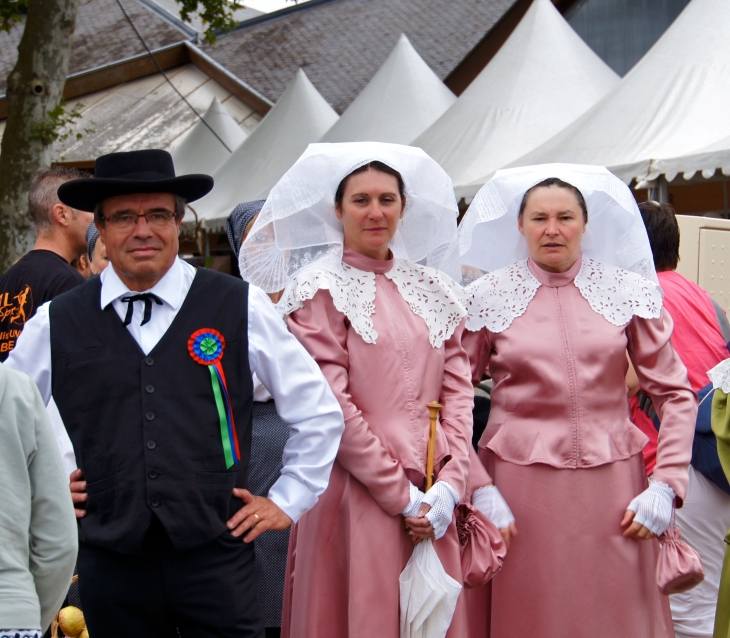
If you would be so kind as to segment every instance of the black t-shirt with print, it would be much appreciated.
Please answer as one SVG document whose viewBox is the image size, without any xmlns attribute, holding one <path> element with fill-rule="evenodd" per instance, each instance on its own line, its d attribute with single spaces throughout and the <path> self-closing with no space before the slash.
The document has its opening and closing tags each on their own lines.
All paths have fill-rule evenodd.
<svg viewBox="0 0 730 638">
<path fill-rule="evenodd" d="M 59 255 L 49 250 L 33 250 L 25 255 L 0 277 L 0 361 L 5 361 L 13 348 L 25 324 L 35 313 L 38 307 L 57 296 L 72 289 L 86 281 L 84 277 Z"/>
</svg>

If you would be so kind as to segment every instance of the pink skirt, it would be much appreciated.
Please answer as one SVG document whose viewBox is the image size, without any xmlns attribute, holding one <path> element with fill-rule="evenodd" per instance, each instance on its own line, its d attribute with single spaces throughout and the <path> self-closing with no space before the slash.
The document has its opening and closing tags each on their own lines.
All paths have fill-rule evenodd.
<svg viewBox="0 0 730 638">
<path fill-rule="evenodd" d="M 488 450 L 479 450 L 481 458 L 515 515 L 518 535 L 513 541 L 502 569 L 487 586 L 492 588 L 489 623 L 485 622 L 484 610 L 477 608 L 479 601 L 488 601 L 486 592 L 477 590 L 469 595 L 470 638 L 657 638 L 674 638 L 668 599 L 657 590 L 655 573 L 659 541 L 637 541 L 623 538 L 620 524 L 628 503 L 648 485 L 641 453 L 625 460 L 589 469 L 567 470 L 540 464 L 521 466 L 500 459 Z M 492 630 L 478 629 L 488 624 Z"/>
<path fill-rule="evenodd" d="M 406 532 L 403 516 L 390 516 L 377 503 L 366 488 L 335 461 L 327 489 L 313 509 L 306 513 L 291 530 L 285 586 L 281 638 L 399 638 L 399 577 L 413 551 L 413 545 Z M 433 544 L 447 574 L 462 583 L 459 540 L 453 520 L 445 535 Z M 466 638 L 467 630 L 466 602 L 463 593 L 459 598 L 447 638 Z"/>
</svg>

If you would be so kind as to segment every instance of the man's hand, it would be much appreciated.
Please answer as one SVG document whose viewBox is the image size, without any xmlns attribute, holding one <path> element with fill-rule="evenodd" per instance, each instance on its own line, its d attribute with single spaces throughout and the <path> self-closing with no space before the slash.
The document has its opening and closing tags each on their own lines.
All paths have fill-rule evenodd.
<svg viewBox="0 0 730 638">
<path fill-rule="evenodd" d="M 86 510 L 78 508 L 76 504 L 86 503 L 88 496 L 86 491 L 87 485 L 82 472 L 80 469 L 75 469 L 70 475 L 70 488 L 72 500 L 74 504 L 74 511 L 77 518 L 83 518 L 86 514 Z"/>
<path fill-rule="evenodd" d="M 293 521 L 271 500 L 265 497 L 252 495 L 247 489 L 233 488 L 233 495 L 243 500 L 245 504 L 226 524 L 232 536 L 237 537 L 251 530 L 242 540 L 249 544 L 262 533 L 268 530 L 283 530 L 289 528 Z"/>
</svg>

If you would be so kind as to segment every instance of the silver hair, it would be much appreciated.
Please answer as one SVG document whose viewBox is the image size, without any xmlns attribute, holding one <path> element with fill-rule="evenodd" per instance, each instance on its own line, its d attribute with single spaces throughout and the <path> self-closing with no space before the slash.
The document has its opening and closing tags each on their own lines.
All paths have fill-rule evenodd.
<svg viewBox="0 0 730 638">
<path fill-rule="evenodd" d="M 52 227 L 52 210 L 55 205 L 61 203 L 57 194 L 58 187 L 69 181 L 90 177 L 88 174 L 76 169 L 57 166 L 53 167 L 40 169 L 34 176 L 30 187 L 28 199 L 29 205 L 29 215 L 36 227 L 38 233 L 47 233 Z M 77 211 L 72 209 L 74 217 Z"/>
</svg>

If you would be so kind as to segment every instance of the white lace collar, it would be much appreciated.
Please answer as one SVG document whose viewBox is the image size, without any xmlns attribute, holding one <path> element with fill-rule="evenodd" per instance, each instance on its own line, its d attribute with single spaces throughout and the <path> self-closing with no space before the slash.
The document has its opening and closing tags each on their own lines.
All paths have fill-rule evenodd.
<svg viewBox="0 0 730 638">
<path fill-rule="evenodd" d="M 356 333 L 367 343 L 375 344 L 378 336 L 373 326 L 372 315 L 375 311 L 376 275 L 372 272 L 358 269 L 346 263 L 337 255 L 328 255 L 299 273 L 294 281 L 288 285 L 278 306 L 285 315 L 303 307 L 304 302 L 313 298 L 319 289 L 328 289 L 336 309 L 347 317 Z M 397 289 L 413 313 L 424 320 L 429 330 L 429 341 L 434 348 L 439 348 L 450 337 L 467 313 L 466 306 L 467 298 L 464 289 L 446 275 L 435 269 L 399 259 L 395 259 L 394 267 L 383 274 L 396 284 Z"/>
<path fill-rule="evenodd" d="M 730 359 L 726 359 L 707 372 L 707 377 L 711 380 L 714 389 L 721 389 L 726 394 L 730 394 Z"/>
<path fill-rule="evenodd" d="M 602 264 L 584 256 L 580 269 L 573 282 L 594 311 L 616 326 L 626 325 L 634 315 L 647 319 L 660 317 L 662 303 L 662 291 L 657 285 L 637 274 L 613 266 Z M 529 269 L 526 259 L 504 268 L 485 275 L 467 286 L 469 298 L 469 313 L 466 326 L 470 331 L 477 331 L 484 327 L 496 334 L 507 329 L 516 318 L 524 314 L 529 304 L 542 284 Z"/>
</svg>

